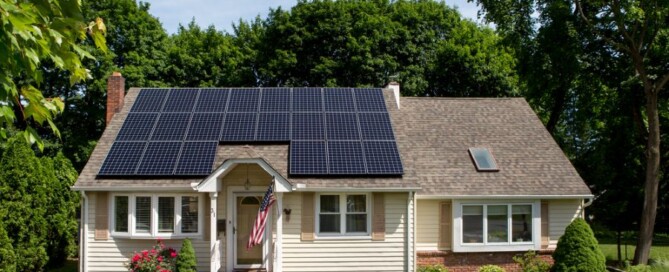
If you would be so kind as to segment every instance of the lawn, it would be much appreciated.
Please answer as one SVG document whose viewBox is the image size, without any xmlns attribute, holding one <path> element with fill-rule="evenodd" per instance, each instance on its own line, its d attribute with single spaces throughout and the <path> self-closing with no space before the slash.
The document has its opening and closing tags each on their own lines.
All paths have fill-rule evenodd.
<svg viewBox="0 0 669 272">
<path fill-rule="evenodd" d="M 651 259 L 655 261 L 655 264 L 652 265 L 653 272 L 669 272 L 669 245 L 661 245 L 657 246 L 653 246 L 651 249 Z M 600 247 L 606 258 L 609 263 L 613 261 L 618 260 L 617 253 L 617 245 L 614 243 L 610 244 L 600 244 Z M 628 245 L 625 249 L 625 245 L 621 245 L 621 255 L 623 260 L 626 259 L 631 260 L 634 256 L 635 245 Z"/>
</svg>

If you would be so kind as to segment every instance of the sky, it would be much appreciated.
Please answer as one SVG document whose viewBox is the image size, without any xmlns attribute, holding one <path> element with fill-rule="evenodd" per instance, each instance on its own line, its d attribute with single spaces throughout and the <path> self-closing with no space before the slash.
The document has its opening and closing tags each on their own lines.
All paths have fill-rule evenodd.
<svg viewBox="0 0 669 272">
<path fill-rule="evenodd" d="M 260 14 L 260 18 L 265 18 L 270 8 L 275 8 L 280 7 L 287 10 L 296 4 L 298 0 L 239 0 L 235 1 L 229 0 L 141 0 L 143 2 L 147 2 L 151 4 L 149 11 L 154 16 L 159 18 L 167 32 L 171 34 L 176 33 L 179 24 L 186 25 L 194 18 L 196 23 L 202 27 L 207 27 L 213 24 L 216 29 L 232 33 L 232 24 L 238 22 L 240 18 L 246 21 L 251 20 Z M 469 3 L 465 0 L 445 0 L 446 4 L 457 7 L 463 17 L 469 18 L 475 21 L 480 22 L 476 17 L 478 9 L 474 3 Z"/>
</svg>

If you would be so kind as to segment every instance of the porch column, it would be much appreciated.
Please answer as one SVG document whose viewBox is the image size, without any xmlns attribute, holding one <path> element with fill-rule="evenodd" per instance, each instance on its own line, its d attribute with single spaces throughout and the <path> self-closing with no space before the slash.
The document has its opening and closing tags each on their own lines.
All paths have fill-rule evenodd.
<svg viewBox="0 0 669 272">
<path fill-rule="evenodd" d="M 210 197 L 210 209 L 209 213 L 210 219 L 209 221 L 210 225 L 209 229 L 210 231 L 209 237 L 210 241 L 210 271 L 218 271 L 220 260 L 218 246 L 216 241 L 217 237 L 216 232 L 217 232 L 216 228 L 217 224 L 217 196 L 218 196 L 217 192 L 209 193 Z"/>
<path fill-rule="evenodd" d="M 282 244 L 283 222 L 282 216 L 283 212 L 283 192 L 276 192 L 277 207 L 276 205 L 277 211 L 277 223 L 276 228 L 277 234 L 275 244 L 275 253 L 274 268 L 274 272 L 282 272 Z"/>
</svg>

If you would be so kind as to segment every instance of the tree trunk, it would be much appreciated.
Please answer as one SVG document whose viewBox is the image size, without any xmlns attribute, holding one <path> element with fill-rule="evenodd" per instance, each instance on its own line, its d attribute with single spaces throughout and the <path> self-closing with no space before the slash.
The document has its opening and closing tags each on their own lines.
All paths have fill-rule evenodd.
<svg viewBox="0 0 669 272">
<path fill-rule="evenodd" d="M 657 90 L 652 86 L 647 86 L 648 82 L 644 85 L 646 97 L 646 107 L 648 122 L 648 139 L 646 151 L 647 161 L 646 175 L 644 189 L 644 202 L 640 225 L 640 230 L 634 257 L 634 264 L 647 264 L 649 257 L 652 241 L 657 210 L 657 205 L 659 181 L 660 151 L 660 138 L 658 108 L 658 97 Z"/>
</svg>

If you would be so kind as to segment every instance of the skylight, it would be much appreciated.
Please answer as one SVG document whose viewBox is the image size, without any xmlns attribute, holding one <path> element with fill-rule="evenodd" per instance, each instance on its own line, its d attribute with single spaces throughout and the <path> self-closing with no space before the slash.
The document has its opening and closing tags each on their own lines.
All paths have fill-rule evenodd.
<svg viewBox="0 0 669 272">
<path fill-rule="evenodd" d="M 469 148 L 469 153 L 473 160 L 478 171 L 499 171 L 496 163 L 494 158 L 488 148 Z"/>
</svg>

